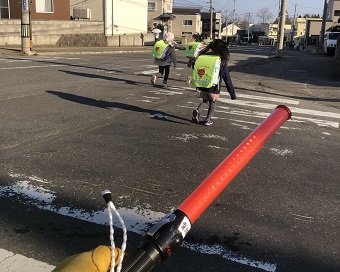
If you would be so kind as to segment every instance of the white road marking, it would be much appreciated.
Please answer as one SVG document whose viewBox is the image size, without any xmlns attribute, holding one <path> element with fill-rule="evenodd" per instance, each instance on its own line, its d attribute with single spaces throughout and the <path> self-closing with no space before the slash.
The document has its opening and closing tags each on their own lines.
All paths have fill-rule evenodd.
<svg viewBox="0 0 340 272">
<path fill-rule="evenodd" d="M 225 249 L 220 245 L 217 244 L 210 246 L 203 244 L 198 244 L 188 243 L 184 240 L 182 244 L 185 248 L 187 248 L 200 252 L 206 252 L 206 254 L 213 255 L 219 255 L 228 260 L 245 265 L 252 267 L 258 268 L 265 271 L 271 272 L 275 272 L 276 270 L 276 264 L 272 264 L 267 262 L 263 262 L 259 261 L 255 263 L 254 261 L 250 261 L 249 259 L 237 256 L 238 255 L 234 253 Z"/>
<path fill-rule="evenodd" d="M 156 94 L 169 95 L 183 95 L 183 93 L 182 92 L 178 92 L 172 91 L 165 89 L 160 89 L 156 91 L 149 91 Z"/>
<path fill-rule="evenodd" d="M 252 101 L 248 102 L 248 101 L 233 100 L 222 98 L 218 99 L 223 103 L 230 104 L 244 106 L 251 107 L 255 107 L 260 108 L 273 110 L 276 106 L 277 105 L 271 104 L 254 102 Z M 297 113 L 309 115 L 319 116 L 335 118 L 340 119 L 340 114 L 332 112 L 326 112 L 313 110 L 298 108 L 294 107 L 290 107 L 290 109 L 293 113 Z"/>
<path fill-rule="evenodd" d="M 54 64 L 56 65 L 46 65 L 40 66 L 36 65 L 34 66 L 18 67 L 6 67 L 0 68 L 0 70 L 8 70 L 23 69 L 39 68 L 54 67 L 58 67 L 65 66 L 67 65 L 60 65 Z"/>
<path fill-rule="evenodd" d="M 330 127 L 339 128 L 339 122 L 336 122 L 325 120 L 310 118 L 294 116 L 292 118 L 299 122 L 304 122 L 308 121 L 317 124 L 318 126 L 325 127 Z M 302 121 L 299 121 L 300 120 Z"/>
<path fill-rule="evenodd" d="M 16 194 L 25 196 L 25 202 L 40 209 L 49 211 L 63 215 L 93 223 L 104 225 L 108 225 L 108 216 L 106 210 L 85 212 L 84 209 L 77 209 L 69 207 L 63 207 L 52 204 L 56 197 L 53 191 L 49 190 L 37 185 L 31 184 L 32 181 L 39 182 L 39 178 L 35 176 L 33 178 L 18 174 L 10 173 L 10 177 L 15 177 L 20 180 L 8 186 L 0 186 L 0 197 Z M 135 207 L 131 209 L 125 208 L 117 208 L 123 219 L 128 230 L 143 235 L 149 229 L 150 224 L 154 224 L 164 218 L 166 214 L 161 212 L 157 212 L 139 207 Z M 265 271 L 274 272 L 276 271 L 276 264 L 253 260 L 237 254 L 224 248 L 223 246 L 218 244 L 213 245 L 199 244 L 185 242 L 181 244 L 185 248 L 204 254 L 218 254 L 227 259 L 234 262 L 241 263 L 247 266 L 255 267 Z M 114 226 L 117 228 L 121 227 L 119 220 L 114 216 L 113 221 Z M 47 183 L 43 179 L 41 183 Z M 170 211 L 175 207 L 169 207 Z M 30 271 L 28 270 L 19 270 L 17 271 Z M 41 272 L 37 270 L 32 270 L 35 272 Z"/>
<path fill-rule="evenodd" d="M 161 99 L 159 97 L 155 97 L 143 96 L 143 98 L 150 99 L 157 100 Z"/>
<path fill-rule="evenodd" d="M 311 94 L 313 94 L 307 86 L 308 83 L 306 83 L 304 84 L 305 90 L 306 90 Z"/>
<path fill-rule="evenodd" d="M 268 97 L 264 96 L 247 95 L 245 94 L 237 94 L 238 97 L 243 98 L 258 100 L 270 101 L 279 103 L 288 104 L 298 105 L 299 103 L 299 101 L 287 99 L 277 98 Z M 225 93 L 221 94 L 221 96 L 225 95 L 229 96 L 229 94 Z"/>
<path fill-rule="evenodd" d="M 12 272 L 17 272 L 21 271 L 30 272 L 48 272 L 52 271 L 55 267 L 46 263 L 38 261 L 32 258 L 28 258 L 20 254 L 15 254 L 12 252 L 0 248 L 0 271 L 7 272 L 5 271 Z"/>
<path fill-rule="evenodd" d="M 233 115 L 251 117 L 264 119 L 268 117 L 269 113 L 249 110 L 243 109 L 237 109 L 225 106 L 217 106 L 217 108 L 214 112 L 226 113 L 229 115 Z M 294 115 L 295 111 L 293 114 L 292 119 L 289 120 L 289 122 L 294 123 L 301 123 L 310 122 L 322 127 L 328 127 L 339 128 L 339 122 L 337 122 L 321 119 L 310 118 L 306 117 L 302 117 Z M 178 107 L 189 108 L 187 109 L 192 109 L 192 106 L 186 106 L 178 105 Z M 223 119 L 228 119 L 234 121 L 242 122 L 242 120 L 237 120 L 230 118 L 225 118 Z M 277 106 L 273 106 L 272 109 L 273 109 Z M 194 103 L 190 103 L 188 104 L 192 104 Z M 219 117 L 214 117 L 217 118 Z"/>
<path fill-rule="evenodd" d="M 223 149 L 228 150 L 228 148 L 216 146 L 210 145 L 207 146 L 212 148 L 219 149 Z"/>
<path fill-rule="evenodd" d="M 253 129 L 247 126 L 242 124 L 232 123 L 231 122 L 232 125 L 240 127 L 245 130 L 253 130 Z"/>
<path fill-rule="evenodd" d="M 0 60 L 5 61 L 10 63 L 11 62 L 44 62 L 48 61 L 63 60 L 79 60 L 82 58 L 75 58 L 57 57 L 46 57 L 40 56 L 42 57 L 36 58 L 36 57 L 31 59 L 27 58 L 6 58 L 0 59 Z"/>
<path fill-rule="evenodd" d="M 143 72 L 138 71 L 140 72 L 136 72 L 132 73 L 137 75 L 138 74 L 140 74 L 149 75 L 158 73 L 159 72 L 158 68 L 157 71 L 155 68 L 155 70 L 141 71 Z"/>
<path fill-rule="evenodd" d="M 282 156 L 291 155 L 293 154 L 293 151 L 288 149 L 281 150 L 276 148 L 269 148 L 269 149 L 273 154 Z"/>
</svg>

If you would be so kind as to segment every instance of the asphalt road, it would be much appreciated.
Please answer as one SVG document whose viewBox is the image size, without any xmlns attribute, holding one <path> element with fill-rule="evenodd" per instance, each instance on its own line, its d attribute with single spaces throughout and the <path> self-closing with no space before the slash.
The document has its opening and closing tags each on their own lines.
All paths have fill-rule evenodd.
<svg viewBox="0 0 340 272">
<path fill-rule="evenodd" d="M 292 109 L 293 119 L 287 121 L 222 193 L 192 227 L 183 245 L 165 262 L 156 267 L 154 271 L 307 271 L 340 271 L 339 248 L 339 165 L 340 135 L 339 83 L 328 57 L 301 52 L 287 52 L 283 60 L 267 59 L 271 49 L 265 47 L 231 47 L 231 74 L 239 99 L 231 101 L 225 89 L 218 104 L 213 126 L 207 127 L 191 123 L 191 112 L 199 103 L 196 90 L 185 87 L 185 80 L 190 70 L 185 64 L 184 51 L 178 51 L 179 66 L 172 70 L 168 89 L 150 85 L 150 75 L 156 71 L 149 53 L 105 55 L 9 57 L 0 58 L 1 87 L 0 96 L 1 127 L 0 212 L 0 248 L 54 266 L 63 258 L 109 242 L 108 215 L 104 212 L 105 204 L 100 194 L 103 189 L 111 189 L 115 203 L 128 226 L 128 252 L 132 252 L 147 229 L 178 206 L 219 164 L 222 160 L 268 116 L 278 104 L 284 104 Z M 121 227 L 116 223 L 116 244 L 121 245 Z"/>
</svg>

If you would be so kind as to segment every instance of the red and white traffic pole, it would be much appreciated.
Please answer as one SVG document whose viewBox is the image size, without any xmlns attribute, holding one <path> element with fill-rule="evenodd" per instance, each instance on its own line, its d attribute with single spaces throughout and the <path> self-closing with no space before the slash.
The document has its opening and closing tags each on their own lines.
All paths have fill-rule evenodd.
<svg viewBox="0 0 340 272">
<path fill-rule="evenodd" d="M 191 193 L 179 206 L 177 210 L 169 214 L 159 222 L 153 226 L 143 238 L 141 245 L 137 250 L 123 262 L 123 267 L 122 272 L 137 272 L 150 271 L 156 263 L 164 260 L 171 255 L 175 247 L 181 243 L 193 224 L 215 199 L 267 141 L 280 127 L 285 121 L 291 118 L 291 112 L 287 106 L 279 105 L 239 146 Z"/>
<path fill-rule="evenodd" d="M 285 106 L 279 105 L 270 116 L 266 118 L 264 122 L 258 127 L 225 159 L 185 200 L 178 208 L 180 210 L 186 214 L 193 224 L 197 219 L 214 200 L 232 180 L 253 157 L 261 148 L 265 143 L 280 127 L 285 121 L 291 118 L 291 111 Z"/>
</svg>

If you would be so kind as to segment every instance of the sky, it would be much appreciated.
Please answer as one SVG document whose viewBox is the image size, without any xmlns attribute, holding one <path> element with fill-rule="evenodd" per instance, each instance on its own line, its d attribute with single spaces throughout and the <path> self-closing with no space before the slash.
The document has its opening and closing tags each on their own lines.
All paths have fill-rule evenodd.
<svg viewBox="0 0 340 272">
<path fill-rule="evenodd" d="M 236 13 L 238 17 L 243 18 L 246 14 L 250 13 L 253 20 L 257 23 L 260 19 L 256 17 L 256 12 L 263 8 L 268 8 L 273 15 L 273 20 L 278 16 L 279 6 L 280 0 L 236 0 Z M 288 14 L 292 17 L 294 16 L 295 4 L 296 6 L 296 12 L 298 15 L 313 14 L 319 14 L 321 17 L 323 13 L 324 0 L 287 0 L 287 8 Z M 174 6 L 186 6 L 190 7 L 197 6 L 201 6 L 208 12 L 210 4 L 209 0 L 174 0 Z M 226 13 L 226 9 L 232 13 L 234 6 L 234 0 L 212 0 L 214 9 L 222 12 L 223 18 Z"/>
</svg>

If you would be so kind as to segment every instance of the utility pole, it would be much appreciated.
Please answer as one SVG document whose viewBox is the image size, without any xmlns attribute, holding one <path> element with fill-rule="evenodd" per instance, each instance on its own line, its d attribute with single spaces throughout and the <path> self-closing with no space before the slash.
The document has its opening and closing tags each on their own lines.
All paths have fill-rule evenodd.
<svg viewBox="0 0 340 272">
<path fill-rule="evenodd" d="M 286 12 L 287 0 L 282 0 L 281 8 L 280 13 L 280 24 L 279 45 L 278 47 L 276 56 L 281 58 L 282 56 L 283 45 L 284 39 L 284 33 L 286 18 Z"/>
<path fill-rule="evenodd" d="M 226 28 L 225 27 L 226 31 L 226 41 L 228 41 L 228 10 L 226 7 L 226 15 L 224 16 L 226 16 L 225 20 Z"/>
<path fill-rule="evenodd" d="M 247 40 L 248 44 L 249 43 L 250 35 L 249 31 L 250 33 L 250 13 L 248 13 L 248 28 L 247 35 L 248 33 L 247 37 L 248 35 Z"/>
<path fill-rule="evenodd" d="M 212 41 L 213 37 L 213 0 L 210 0 L 210 38 Z"/>
<path fill-rule="evenodd" d="M 323 47 L 325 33 L 326 23 L 326 19 L 328 7 L 328 0 L 325 0 L 324 5 L 323 15 L 322 19 L 322 23 L 320 35 L 320 40 L 318 46 L 319 49 L 322 49 Z"/>
<path fill-rule="evenodd" d="M 30 5 L 29 0 L 22 0 L 22 5 L 21 24 L 21 52 L 25 53 L 26 54 L 30 54 L 30 48 L 31 50 L 30 41 L 31 32 L 30 25 Z"/>
<path fill-rule="evenodd" d="M 234 34 L 234 27 L 235 21 L 236 17 L 235 19 L 236 15 L 236 0 L 234 0 L 233 16 L 232 31 L 232 42 L 234 42 L 234 36 L 233 38 Z"/>
<path fill-rule="evenodd" d="M 293 42 L 294 38 L 296 23 L 296 12 L 297 4 L 295 4 L 294 16 L 292 28 L 291 39 Z"/>
</svg>

